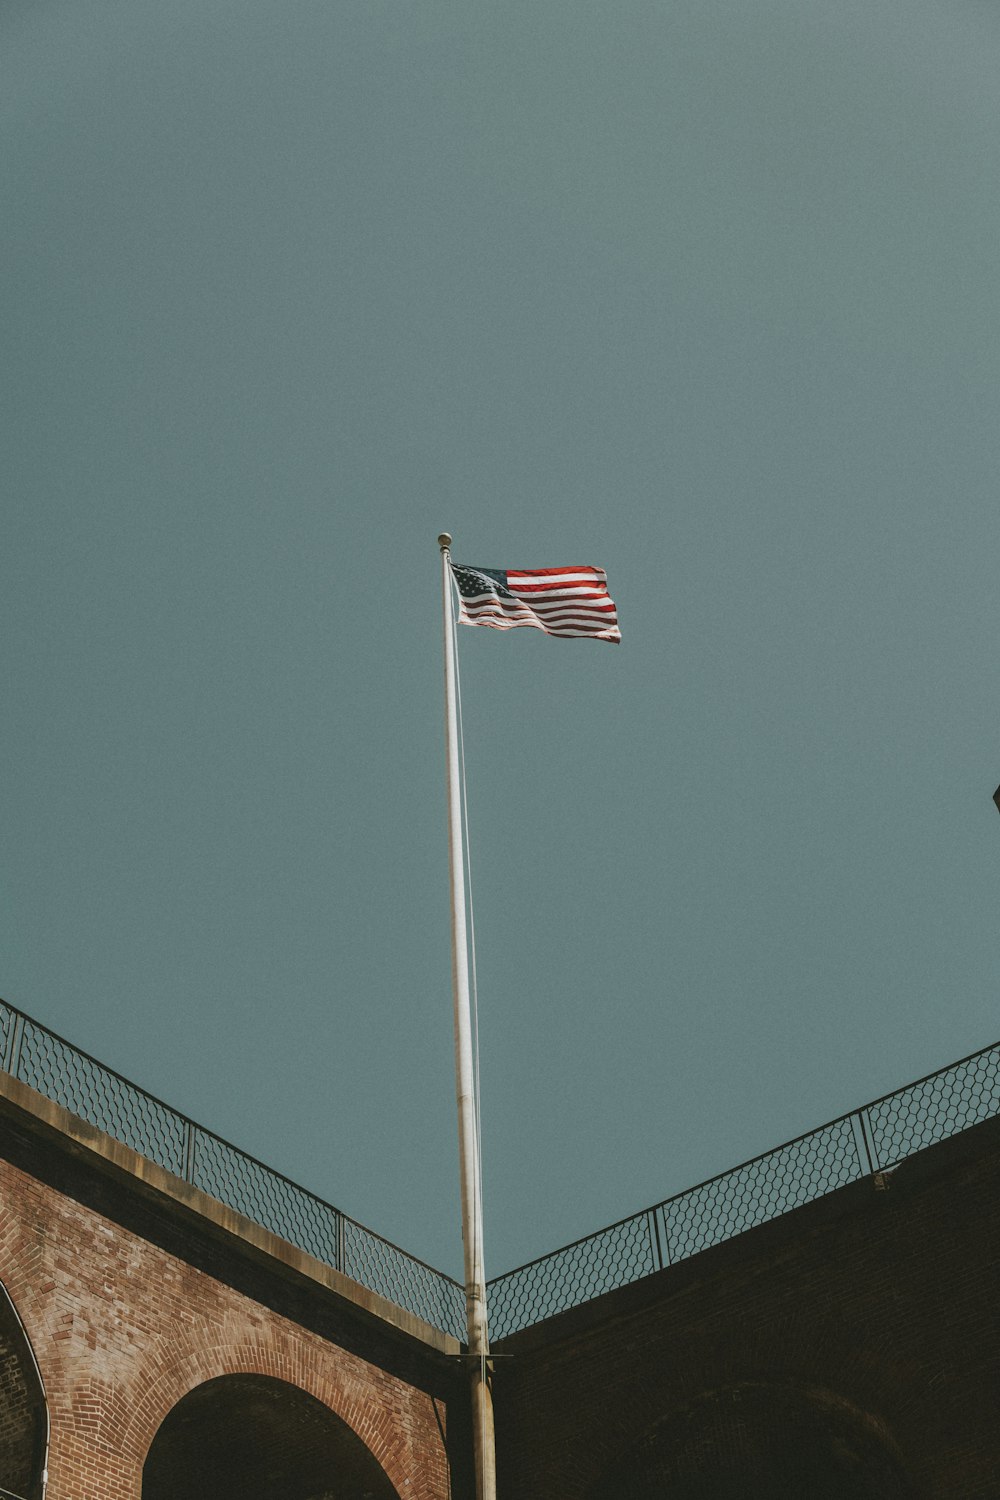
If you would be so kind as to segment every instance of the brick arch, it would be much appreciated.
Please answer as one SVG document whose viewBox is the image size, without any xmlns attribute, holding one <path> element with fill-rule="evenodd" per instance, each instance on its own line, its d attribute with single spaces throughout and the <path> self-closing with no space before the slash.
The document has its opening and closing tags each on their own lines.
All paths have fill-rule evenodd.
<svg viewBox="0 0 1000 1500">
<path fill-rule="evenodd" d="M 45 1337 L 48 1330 L 48 1306 L 54 1281 L 40 1276 L 41 1253 L 38 1242 L 17 1214 L 0 1210 L 0 1282 L 16 1311 L 38 1364 L 44 1387 L 47 1379 L 44 1359 Z"/>
<path fill-rule="evenodd" d="M 761 1383 L 826 1393 L 860 1413 L 873 1414 L 899 1445 L 905 1458 L 916 1450 L 913 1391 L 928 1388 L 935 1367 L 911 1362 L 909 1379 L 901 1381 L 893 1338 L 859 1326 L 859 1319 L 838 1319 L 803 1298 L 786 1299 L 764 1319 L 740 1318 L 739 1287 L 728 1309 L 710 1318 L 670 1324 L 668 1333 L 656 1324 L 657 1307 L 624 1327 L 610 1323 L 587 1350 L 593 1381 L 601 1391 L 598 1420 L 589 1419 L 573 1428 L 573 1437 L 560 1452 L 558 1494 L 589 1500 L 596 1480 L 606 1474 L 671 1412 L 682 1409 L 709 1390 Z M 623 1349 L 634 1350 L 626 1360 L 619 1358 Z M 577 1358 L 578 1367 L 586 1370 L 589 1361 Z M 582 1406 L 592 1419 L 594 1408 Z"/>
<path fill-rule="evenodd" d="M 45 1387 L 30 1338 L 13 1299 L 0 1279 L 0 1483 L 17 1493 L 34 1500 L 43 1493 L 49 1427 L 48 1404 Z"/>
<path fill-rule="evenodd" d="M 417 1500 L 424 1500 L 424 1487 L 407 1462 L 407 1456 L 394 1423 L 386 1421 L 384 1412 L 374 1409 L 370 1394 L 350 1375 L 335 1370 L 339 1351 L 328 1345 L 324 1351 L 302 1346 L 299 1340 L 273 1338 L 265 1341 L 239 1338 L 232 1342 L 157 1349 L 147 1379 L 135 1388 L 131 1413 L 121 1432 L 120 1451 L 133 1462 L 139 1476 L 153 1441 L 167 1415 L 189 1394 L 209 1381 L 229 1375 L 267 1376 L 315 1398 L 346 1425 L 366 1447 L 398 1494 Z"/>
<path fill-rule="evenodd" d="M 745 1380 L 704 1389 L 674 1403 L 621 1454 L 617 1456 L 587 1493 L 587 1500 L 630 1500 L 656 1493 L 685 1500 L 711 1493 L 723 1499 L 787 1493 L 893 1500 L 915 1500 L 916 1495 L 894 1438 L 883 1420 L 831 1390 L 784 1380 Z"/>
</svg>

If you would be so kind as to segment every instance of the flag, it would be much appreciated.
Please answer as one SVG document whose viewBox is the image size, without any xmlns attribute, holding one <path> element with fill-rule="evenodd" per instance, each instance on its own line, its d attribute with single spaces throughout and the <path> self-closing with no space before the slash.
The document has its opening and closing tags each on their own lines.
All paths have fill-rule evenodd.
<svg viewBox="0 0 1000 1500">
<path fill-rule="evenodd" d="M 501 570 L 451 564 L 460 599 L 459 622 L 471 625 L 482 625 L 501 630 L 532 625 L 550 635 L 591 638 L 621 642 L 615 606 L 607 591 L 606 574 L 602 569 L 586 566 L 532 570 Z"/>
</svg>

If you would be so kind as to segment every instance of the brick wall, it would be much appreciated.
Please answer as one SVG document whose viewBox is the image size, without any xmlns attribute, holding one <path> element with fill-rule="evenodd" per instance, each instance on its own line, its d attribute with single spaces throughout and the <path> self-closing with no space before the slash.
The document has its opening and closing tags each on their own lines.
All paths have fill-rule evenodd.
<svg viewBox="0 0 1000 1500">
<path fill-rule="evenodd" d="M 202 1234 L 194 1217 L 132 1191 L 130 1186 L 7 1117 L 0 1119 L 0 1274 L 30 1339 L 48 1395 L 51 1429 L 48 1496 L 53 1500 L 139 1500 L 144 1460 L 164 1420 L 196 1387 L 224 1376 L 268 1377 L 294 1388 L 330 1413 L 332 1424 L 366 1447 L 393 1492 L 407 1500 L 440 1500 L 462 1495 L 462 1406 L 465 1389 L 452 1361 L 371 1317 L 229 1245 L 223 1237 Z"/>
<path fill-rule="evenodd" d="M 518 1334 L 498 1347 L 495 1390 L 500 1500 L 631 1500 L 666 1492 L 675 1500 L 807 1496 L 814 1500 L 995 1500 L 1000 1494 L 1000 1121 L 991 1121 L 919 1154 L 891 1173 L 884 1191 L 869 1178 L 644 1280 Z M 425 1329 L 198 1194 L 23 1089 L 0 1101 L 0 1274 L 29 1336 L 50 1403 L 50 1500 L 138 1500 L 151 1444 L 157 1461 L 146 1499 L 223 1500 L 226 1474 L 245 1491 L 257 1469 L 274 1473 L 255 1492 L 308 1500 L 328 1459 L 353 1490 L 378 1500 L 469 1500 L 469 1450 L 466 1376 L 446 1338 Z M 203 1457 L 219 1432 L 240 1430 L 256 1455 L 249 1467 L 236 1442 L 210 1475 Z M 22 1358 L 10 1386 L 13 1410 L 28 1397 Z"/>
<path fill-rule="evenodd" d="M 498 1467 L 504 1500 L 628 1500 L 628 1496 L 664 1492 L 677 1499 L 753 1495 L 921 1496 L 928 1500 L 996 1500 L 1000 1487 L 1000 1123 L 993 1120 L 916 1156 L 889 1175 L 887 1191 L 866 1179 L 655 1276 L 506 1340 L 496 1376 Z M 814 1454 L 813 1479 L 781 1490 L 778 1475 L 799 1469 Z"/>
</svg>

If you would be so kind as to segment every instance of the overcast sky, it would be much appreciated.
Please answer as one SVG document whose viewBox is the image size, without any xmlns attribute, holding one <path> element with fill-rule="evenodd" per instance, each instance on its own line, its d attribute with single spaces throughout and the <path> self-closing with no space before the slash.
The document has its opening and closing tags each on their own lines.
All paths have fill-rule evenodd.
<svg viewBox="0 0 1000 1500">
<path fill-rule="evenodd" d="M 0 995 L 175 1105 L 444 1270 L 461 1272 L 451 1016 L 437 532 L 453 532 L 456 560 L 489 567 L 603 565 L 619 608 L 623 645 L 461 630 L 481 1011 L 487 1266 L 492 1275 L 676 1191 L 997 1038 L 1000 738 L 997 468 L 1000 10 L 987 0 L 95 0 L 7 0 L 0 17 L 5 431 L 0 812 L 4 911 Z"/>
</svg>

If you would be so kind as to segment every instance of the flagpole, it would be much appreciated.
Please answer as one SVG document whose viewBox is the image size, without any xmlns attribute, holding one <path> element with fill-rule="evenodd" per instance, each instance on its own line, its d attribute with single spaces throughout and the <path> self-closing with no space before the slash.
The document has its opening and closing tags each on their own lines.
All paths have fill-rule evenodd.
<svg viewBox="0 0 1000 1500">
<path fill-rule="evenodd" d="M 483 1220 L 479 1146 L 474 1081 L 465 888 L 453 604 L 450 548 L 452 537 L 445 532 L 438 537 L 442 561 L 448 820 L 451 900 L 451 949 L 463 1239 L 468 1353 L 471 1376 L 471 1409 L 475 1460 L 477 1500 L 496 1500 L 496 1470 L 492 1395 L 487 1362 L 489 1354 L 483 1250 Z"/>
</svg>

